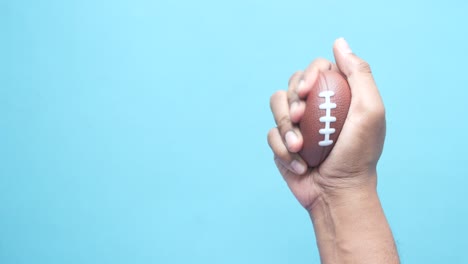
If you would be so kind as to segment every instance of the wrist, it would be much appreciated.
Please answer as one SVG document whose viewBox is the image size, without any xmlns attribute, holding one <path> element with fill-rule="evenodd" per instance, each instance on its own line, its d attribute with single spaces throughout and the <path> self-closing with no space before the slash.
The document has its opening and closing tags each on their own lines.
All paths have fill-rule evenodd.
<svg viewBox="0 0 468 264">
<path fill-rule="evenodd" d="M 320 253 L 322 259 L 322 263 L 360 263 L 364 260 L 370 263 L 375 259 L 374 263 L 382 263 L 376 258 L 384 253 L 396 257 L 392 260 L 398 260 L 393 238 L 388 224 L 382 209 L 376 188 L 376 180 L 359 183 L 352 187 L 340 188 L 327 188 L 323 190 L 309 210 L 310 216 L 313 222 Z M 367 179 L 376 179 L 375 175 L 373 176 L 369 175 Z M 399 263 L 396 261 L 390 261 L 384 263 Z"/>
<path fill-rule="evenodd" d="M 371 174 L 367 174 L 347 179 L 345 178 L 334 178 L 326 180 L 326 184 L 320 184 L 320 194 L 310 209 L 309 214 L 314 214 L 314 207 L 321 206 L 325 206 L 330 209 L 339 209 L 342 207 L 350 208 L 359 207 L 366 207 L 372 204 L 379 200 L 377 193 L 377 175 L 373 173 Z"/>
</svg>

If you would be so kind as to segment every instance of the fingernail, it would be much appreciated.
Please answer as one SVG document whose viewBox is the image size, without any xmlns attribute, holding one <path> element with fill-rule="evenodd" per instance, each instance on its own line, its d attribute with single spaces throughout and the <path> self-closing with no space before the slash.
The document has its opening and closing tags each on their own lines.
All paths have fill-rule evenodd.
<svg viewBox="0 0 468 264">
<path fill-rule="evenodd" d="M 343 38 L 339 38 L 337 41 L 337 47 L 342 53 L 347 54 L 352 53 L 352 51 L 349 45 L 345 39 Z"/>
<path fill-rule="evenodd" d="M 298 138 L 296 134 L 292 131 L 288 131 L 285 136 L 287 147 L 290 148 L 298 142 Z"/>
<path fill-rule="evenodd" d="M 294 114 L 297 110 L 299 105 L 298 106 L 298 102 L 294 101 L 294 103 L 293 101 L 290 107 L 290 114 L 291 116 L 293 112 Z"/>
<path fill-rule="evenodd" d="M 297 87 L 296 88 L 296 92 L 298 93 L 304 88 L 305 84 L 304 80 L 302 78 L 299 82 Z"/>
<path fill-rule="evenodd" d="M 305 166 L 298 161 L 297 160 L 293 160 L 291 163 L 291 167 L 294 171 L 295 173 L 299 174 L 303 174 L 305 172 L 306 168 Z"/>
</svg>

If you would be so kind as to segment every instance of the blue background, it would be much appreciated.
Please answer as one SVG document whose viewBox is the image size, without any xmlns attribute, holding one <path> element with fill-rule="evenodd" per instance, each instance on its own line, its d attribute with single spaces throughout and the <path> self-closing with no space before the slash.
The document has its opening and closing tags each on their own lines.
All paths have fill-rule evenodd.
<svg viewBox="0 0 468 264">
<path fill-rule="evenodd" d="M 388 128 L 385 150 L 379 165 L 379 192 L 404 263 L 467 263 L 468 208 L 466 190 L 468 183 L 467 103 L 468 99 L 467 75 L 468 5 L 466 1 L 300 1 L 184 1 L 114 0 L 46 1 L 2 0 L 0 8 L 0 263 L 319 263 L 311 222 L 306 213 L 293 198 L 275 167 L 266 140 L 267 131 L 274 125 L 269 108 L 269 97 L 276 89 L 285 89 L 289 76 L 318 56 L 332 59 L 331 47 L 335 38 L 344 36 L 356 53 L 370 62 L 386 105 Z"/>
</svg>

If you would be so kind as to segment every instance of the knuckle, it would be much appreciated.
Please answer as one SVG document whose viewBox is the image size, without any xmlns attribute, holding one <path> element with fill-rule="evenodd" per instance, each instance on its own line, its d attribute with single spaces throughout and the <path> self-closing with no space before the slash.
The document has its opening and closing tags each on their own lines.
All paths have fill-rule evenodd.
<svg viewBox="0 0 468 264">
<path fill-rule="evenodd" d="M 287 170 L 286 162 L 284 161 L 279 157 L 275 154 L 274 157 L 274 161 L 281 173 L 285 173 Z"/>
<path fill-rule="evenodd" d="M 284 144 L 279 135 L 277 128 L 273 128 L 269 131 L 268 136 L 268 143 L 274 155 L 279 159 L 283 161 L 287 161 L 291 159 L 291 155 Z"/>
<path fill-rule="evenodd" d="M 284 148 L 278 148 L 273 150 L 275 156 L 284 164 L 289 164 L 292 159 L 291 160 L 290 153 Z"/>
<path fill-rule="evenodd" d="M 373 104 L 375 105 L 371 105 L 367 106 L 364 112 L 364 116 L 369 120 L 380 120 L 385 118 L 385 109 L 383 105 L 381 104 Z"/>
<path fill-rule="evenodd" d="M 332 63 L 328 60 L 324 58 L 319 57 L 314 60 L 311 65 L 316 68 L 323 70 L 327 69 L 330 70 L 332 69 Z"/>
<path fill-rule="evenodd" d="M 285 92 L 284 90 L 279 90 L 275 92 L 271 97 L 271 101 L 276 101 L 280 99 L 284 96 Z"/>
<path fill-rule="evenodd" d="M 298 95 L 295 90 L 291 89 L 289 89 L 287 93 L 288 101 L 289 105 L 291 105 L 293 101 L 298 101 L 299 98 Z"/>
<path fill-rule="evenodd" d="M 283 134 L 287 132 L 285 131 L 287 131 L 291 128 L 292 124 L 290 117 L 286 115 L 285 115 L 280 118 L 279 117 L 278 124 L 278 128 L 282 135 Z"/>
<path fill-rule="evenodd" d="M 372 110 L 375 117 L 380 119 L 385 117 L 386 113 L 385 107 L 382 105 L 377 105 L 379 106 L 375 106 L 373 110 Z"/>
<path fill-rule="evenodd" d="M 303 72 L 301 71 L 297 71 L 293 74 L 292 74 L 288 81 L 288 86 L 290 86 L 293 82 L 293 81 L 301 76 L 302 76 Z"/>
<path fill-rule="evenodd" d="M 273 141 L 274 137 L 277 132 L 276 130 L 278 129 L 275 127 L 273 128 L 272 128 L 268 131 L 267 138 L 268 142 L 270 145 L 271 147 L 271 142 Z"/>
<path fill-rule="evenodd" d="M 285 92 L 283 90 L 279 90 L 272 94 L 272 96 L 270 98 L 270 107 L 273 108 L 272 106 L 282 98 Z"/>
<path fill-rule="evenodd" d="M 371 68 L 369 63 L 363 60 L 360 60 L 357 65 L 357 70 L 362 73 L 371 74 L 372 72 Z"/>
</svg>

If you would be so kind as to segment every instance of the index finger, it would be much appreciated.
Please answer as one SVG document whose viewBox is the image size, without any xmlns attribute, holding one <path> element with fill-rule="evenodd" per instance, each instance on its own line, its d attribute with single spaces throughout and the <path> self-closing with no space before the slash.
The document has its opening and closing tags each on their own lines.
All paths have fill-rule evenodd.
<svg viewBox="0 0 468 264">
<path fill-rule="evenodd" d="M 327 71 L 329 70 L 339 72 L 341 73 L 336 65 L 330 61 L 326 59 L 322 58 L 318 58 L 311 62 L 304 72 L 302 78 L 299 82 L 296 91 L 297 96 L 302 99 L 306 98 L 316 81 L 318 76 L 319 72 Z"/>
</svg>

